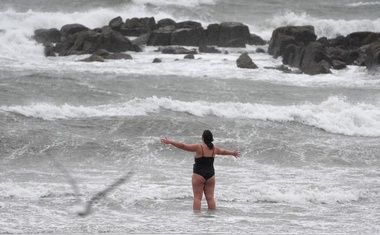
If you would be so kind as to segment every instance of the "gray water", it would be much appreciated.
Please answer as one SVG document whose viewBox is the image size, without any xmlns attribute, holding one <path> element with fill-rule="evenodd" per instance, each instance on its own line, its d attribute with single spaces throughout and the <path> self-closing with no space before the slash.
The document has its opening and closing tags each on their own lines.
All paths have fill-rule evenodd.
<svg viewBox="0 0 380 235">
<path fill-rule="evenodd" d="M 365 68 L 351 66 L 345 70 L 317 76 L 286 74 L 263 67 L 281 65 L 281 61 L 264 54 L 256 54 L 254 45 L 244 49 L 227 48 L 230 54 L 216 55 L 199 54 L 195 60 L 183 60 L 182 55 L 163 55 L 153 51 L 157 48 L 146 47 L 142 53 L 131 53 L 134 60 L 99 63 L 81 63 L 82 56 L 59 58 L 44 58 L 41 47 L 29 39 L 31 28 L 59 26 L 72 21 L 94 24 L 92 16 L 101 13 L 105 20 L 118 13 L 113 10 L 96 8 L 100 2 L 92 2 L 93 12 L 73 13 L 71 9 L 77 2 L 61 11 L 47 14 L 41 11 L 25 12 L 21 3 L 15 11 L 1 12 L 0 18 L 9 22 L 0 26 L 8 30 L 0 35 L 1 53 L 0 62 L 0 234 L 89 234 L 98 233 L 115 234 L 138 233 L 253 233 L 276 234 L 287 233 L 318 234 L 322 233 L 379 234 L 380 194 L 379 190 L 380 90 L 379 75 L 368 75 Z M 201 213 L 193 213 L 191 181 L 193 154 L 160 144 L 160 138 L 165 137 L 188 143 L 199 143 L 204 129 L 213 131 L 217 147 L 241 150 L 241 157 L 217 156 L 215 162 L 217 211 L 208 211 L 204 200 Z M 322 1 L 315 6 L 306 1 L 296 10 L 307 12 L 309 16 L 297 18 L 316 24 L 329 17 L 317 13 L 329 3 Z M 222 19 L 223 9 L 229 10 L 228 4 L 217 1 L 211 4 L 207 14 L 201 12 L 198 19 Z M 354 29 L 369 20 L 375 24 L 379 20 L 370 15 L 362 21 L 362 14 L 354 24 L 349 14 L 325 24 L 332 28 L 344 21 Z M 246 50 L 258 66 L 257 70 L 238 70 L 235 62 L 242 50 Z M 85 211 L 87 202 L 97 194 L 127 175 L 126 181 L 114 187 L 104 196 L 93 200 L 88 214 L 82 217 L 77 214 Z M 277 24 L 274 20 L 268 25 L 250 23 L 250 27 L 266 35 Z M 258 3 L 260 12 L 273 11 L 278 8 L 278 2 Z M 234 1 L 238 13 L 254 7 L 248 2 Z M 185 7 L 179 3 L 169 7 L 165 14 L 173 16 L 172 9 Z M 150 63 L 155 56 L 164 60 L 160 65 Z M 158 1 L 153 3 L 162 9 L 166 4 Z M 54 12 L 56 2 L 46 6 Z M 284 14 L 283 19 L 293 20 L 290 15 Z M 135 14 L 145 14 L 147 9 L 143 9 Z M 251 16 L 244 12 L 241 19 Z M 356 8 L 368 7 L 360 4 Z"/>
</svg>

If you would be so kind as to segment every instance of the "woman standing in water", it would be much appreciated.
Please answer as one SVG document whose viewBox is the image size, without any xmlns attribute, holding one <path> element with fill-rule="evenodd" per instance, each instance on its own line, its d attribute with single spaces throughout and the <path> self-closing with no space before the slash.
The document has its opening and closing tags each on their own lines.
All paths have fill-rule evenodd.
<svg viewBox="0 0 380 235">
<path fill-rule="evenodd" d="M 202 195 L 205 194 L 208 206 L 208 209 L 215 209 L 216 206 L 214 198 L 215 180 L 215 173 L 213 164 L 214 162 L 215 155 L 234 155 L 237 159 L 240 155 L 240 152 L 236 150 L 234 151 L 223 149 L 213 145 L 213 135 L 210 130 L 205 130 L 202 135 L 202 144 L 187 144 L 171 140 L 166 137 L 160 140 L 164 144 L 170 144 L 180 149 L 187 150 L 185 151 L 195 152 L 195 161 L 193 169 L 192 182 L 193 192 L 194 196 L 193 209 L 196 210 L 200 210 L 201 206 Z"/>
</svg>

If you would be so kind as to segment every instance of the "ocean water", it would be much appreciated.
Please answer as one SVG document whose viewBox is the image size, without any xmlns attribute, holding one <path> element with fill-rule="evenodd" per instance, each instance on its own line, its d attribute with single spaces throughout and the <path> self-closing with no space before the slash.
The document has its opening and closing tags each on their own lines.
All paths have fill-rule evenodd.
<svg viewBox="0 0 380 235">
<path fill-rule="evenodd" d="M 0 0 L 0 234 L 75 234 L 178 233 L 201 234 L 207 233 L 282 234 L 380 234 L 380 146 L 380 75 L 369 74 L 364 67 L 351 66 L 331 74 L 314 76 L 289 74 L 263 67 L 281 65 L 281 58 L 275 59 L 268 55 L 255 53 L 256 45 L 245 48 L 223 48 L 228 54 L 197 54 L 194 60 L 184 60 L 182 55 L 166 55 L 158 53 L 154 47 L 145 47 L 141 53 L 129 52 L 134 60 L 107 61 L 103 63 L 84 63 L 78 61 L 87 56 L 44 57 L 42 46 L 31 39 L 35 30 L 41 28 L 59 28 L 68 23 L 80 23 L 91 28 L 103 26 L 118 15 L 124 18 L 154 16 L 157 21 L 164 18 L 199 21 L 204 26 L 225 21 L 239 21 L 249 26 L 251 32 L 269 41 L 273 29 L 287 25 L 313 25 L 318 36 L 334 37 L 358 31 L 380 32 L 380 2 L 375 0 L 302 1 L 210 0 L 167 1 L 161 0 L 74 1 L 62 0 Z M 160 144 L 163 136 L 188 143 L 199 143 L 204 129 L 212 130 L 217 145 L 223 148 L 241 150 L 241 157 L 217 156 L 215 163 L 217 184 L 215 194 L 217 210 L 208 211 L 204 200 L 201 213 L 193 213 L 191 181 L 193 154 Z M 260 69 L 248 70 L 236 68 L 236 58 L 246 50 Z M 153 64 L 153 58 L 161 58 L 163 63 Z M 95 197 L 108 188 L 104 197 Z"/>
</svg>

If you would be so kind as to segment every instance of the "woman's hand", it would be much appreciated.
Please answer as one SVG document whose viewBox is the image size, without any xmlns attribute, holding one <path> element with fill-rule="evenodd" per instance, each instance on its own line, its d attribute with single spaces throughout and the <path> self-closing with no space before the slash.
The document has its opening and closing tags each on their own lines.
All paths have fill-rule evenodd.
<svg viewBox="0 0 380 235">
<path fill-rule="evenodd" d="M 240 151 L 236 150 L 233 152 L 233 156 L 236 158 L 240 157 Z"/>
<path fill-rule="evenodd" d="M 165 138 L 162 138 L 161 141 L 162 144 L 170 144 L 170 138 L 169 140 L 166 136 Z"/>
</svg>

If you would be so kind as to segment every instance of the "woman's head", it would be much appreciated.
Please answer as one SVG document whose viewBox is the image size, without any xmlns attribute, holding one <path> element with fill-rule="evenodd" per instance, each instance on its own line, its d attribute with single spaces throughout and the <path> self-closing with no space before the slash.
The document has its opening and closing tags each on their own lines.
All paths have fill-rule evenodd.
<svg viewBox="0 0 380 235">
<path fill-rule="evenodd" d="M 205 144 L 211 149 L 213 149 L 213 144 L 212 142 L 214 141 L 213 137 L 213 133 L 212 135 L 211 131 L 207 130 L 205 130 L 202 135 L 202 138 Z"/>
</svg>

